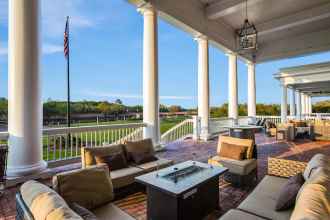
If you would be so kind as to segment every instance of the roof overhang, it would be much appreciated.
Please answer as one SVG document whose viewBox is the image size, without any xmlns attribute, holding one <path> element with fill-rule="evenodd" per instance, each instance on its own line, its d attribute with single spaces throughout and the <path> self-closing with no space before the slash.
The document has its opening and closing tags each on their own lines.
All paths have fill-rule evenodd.
<svg viewBox="0 0 330 220">
<path fill-rule="evenodd" d="M 248 4 L 249 20 L 255 24 L 259 33 L 259 45 L 255 60 L 258 63 L 272 60 L 298 56 L 330 50 L 330 4 L 329 0 L 281 0 L 280 4 L 277 0 L 249 0 Z M 226 52 L 235 52 L 237 49 L 237 40 L 236 31 L 244 21 L 244 14 L 245 0 L 148 0 L 126 0 L 139 7 L 145 4 L 150 4 L 158 10 L 161 17 L 178 27 L 190 33 L 194 36 L 202 34 L 208 37 L 212 44 Z M 241 59 L 253 61 L 251 55 L 240 55 Z"/>
<path fill-rule="evenodd" d="M 274 74 L 274 78 L 278 79 L 281 83 L 281 84 L 302 92 L 311 96 L 328 96 L 330 93 L 330 62 L 323 63 L 313 64 L 292 67 L 279 69 L 279 73 Z"/>
</svg>

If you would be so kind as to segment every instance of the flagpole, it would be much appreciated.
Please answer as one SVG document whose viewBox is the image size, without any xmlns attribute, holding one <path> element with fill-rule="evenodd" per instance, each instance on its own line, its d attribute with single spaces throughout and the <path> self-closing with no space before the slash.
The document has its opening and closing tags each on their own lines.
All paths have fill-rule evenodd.
<svg viewBox="0 0 330 220">
<path fill-rule="evenodd" d="M 67 42 L 68 46 L 67 63 L 67 127 L 71 127 L 71 116 L 70 99 L 70 52 L 69 29 L 69 16 L 67 16 L 67 23 L 68 27 L 67 34 L 68 35 L 67 38 L 68 38 Z"/>
</svg>

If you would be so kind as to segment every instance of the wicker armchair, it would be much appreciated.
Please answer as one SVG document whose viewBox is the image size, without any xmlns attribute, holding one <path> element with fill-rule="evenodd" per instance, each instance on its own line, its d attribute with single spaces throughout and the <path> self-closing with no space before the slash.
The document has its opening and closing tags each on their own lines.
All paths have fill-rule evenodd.
<svg viewBox="0 0 330 220">
<path fill-rule="evenodd" d="M 307 165 L 307 163 L 298 161 L 283 159 L 269 157 L 268 160 L 268 175 L 269 175 L 288 178 L 297 174 L 304 171 Z"/>
</svg>

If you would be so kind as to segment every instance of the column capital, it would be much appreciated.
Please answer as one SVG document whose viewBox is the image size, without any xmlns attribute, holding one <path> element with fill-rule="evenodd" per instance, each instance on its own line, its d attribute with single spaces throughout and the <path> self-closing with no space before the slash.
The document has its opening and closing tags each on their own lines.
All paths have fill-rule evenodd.
<svg viewBox="0 0 330 220">
<path fill-rule="evenodd" d="M 248 66 L 255 66 L 255 62 L 247 61 L 245 64 Z"/>
<path fill-rule="evenodd" d="M 144 4 L 138 7 L 137 10 L 137 11 L 143 15 L 156 15 L 157 13 L 156 9 L 149 3 L 145 3 L 147 4 Z"/>
<path fill-rule="evenodd" d="M 202 41 L 208 41 L 208 37 L 202 34 L 199 34 L 195 36 L 194 39 L 194 40 L 199 42 L 200 41 L 204 42 Z"/>
<path fill-rule="evenodd" d="M 232 51 L 225 51 L 225 55 L 229 57 L 230 56 L 237 56 L 238 54 Z"/>
</svg>

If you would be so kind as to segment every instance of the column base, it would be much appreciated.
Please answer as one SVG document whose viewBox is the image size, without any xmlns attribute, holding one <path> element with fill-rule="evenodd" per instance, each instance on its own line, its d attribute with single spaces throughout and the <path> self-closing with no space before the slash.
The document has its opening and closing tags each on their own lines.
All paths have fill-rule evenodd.
<svg viewBox="0 0 330 220">
<path fill-rule="evenodd" d="M 207 133 L 205 134 L 200 134 L 200 140 L 205 141 L 207 141 L 211 139 L 211 134 Z"/>
<path fill-rule="evenodd" d="M 43 171 L 47 168 L 47 163 L 43 160 L 35 164 L 23 166 L 8 166 L 7 171 L 7 176 L 10 177 L 19 177 L 39 173 Z"/>
</svg>

